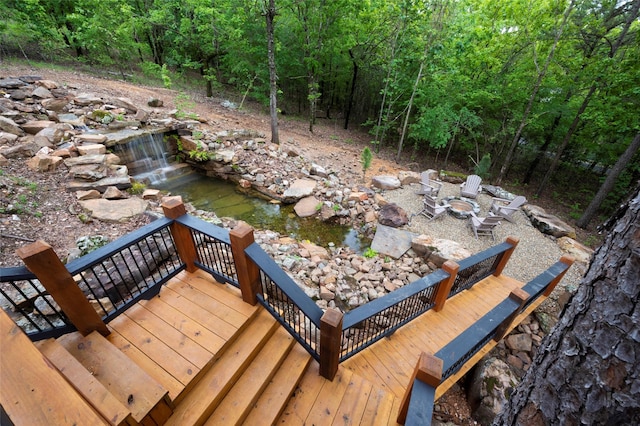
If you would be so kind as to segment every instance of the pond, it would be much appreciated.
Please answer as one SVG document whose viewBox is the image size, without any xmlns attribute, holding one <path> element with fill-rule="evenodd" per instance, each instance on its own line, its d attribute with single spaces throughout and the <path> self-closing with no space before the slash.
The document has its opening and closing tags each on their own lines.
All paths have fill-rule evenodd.
<svg viewBox="0 0 640 426">
<path fill-rule="evenodd" d="M 257 229 L 271 230 L 298 240 L 308 240 L 320 246 L 327 247 L 332 243 L 336 246 L 346 246 L 358 253 L 362 253 L 369 245 L 370 241 L 361 238 L 355 230 L 349 226 L 326 223 L 314 218 L 301 218 L 296 215 L 293 209 L 293 205 L 274 204 L 259 197 L 253 197 L 240 192 L 235 184 L 219 179 L 208 177 L 195 173 L 185 175 L 155 183 L 152 187 L 167 191 L 174 195 L 178 195 L 198 209 L 214 212 L 218 217 L 228 217 L 244 221 Z"/>
</svg>

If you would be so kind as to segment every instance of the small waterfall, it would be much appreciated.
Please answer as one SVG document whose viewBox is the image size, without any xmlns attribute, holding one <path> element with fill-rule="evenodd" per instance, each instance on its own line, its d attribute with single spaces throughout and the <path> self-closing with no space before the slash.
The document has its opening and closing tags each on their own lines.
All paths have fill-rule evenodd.
<svg viewBox="0 0 640 426">
<path fill-rule="evenodd" d="M 126 164 L 129 170 L 129 174 L 136 180 L 151 186 L 158 184 L 164 181 L 175 174 L 176 165 L 171 163 L 167 155 L 164 140 L 164 134 L 160 133 L 154 134 L 146 134 L 138 137 L 125 144 L 114 146 L 114 153 L 120 157 L 122 163 Z M 184 166 L 178 165 L 179 169 L 184 170 Z"/>
</svg>

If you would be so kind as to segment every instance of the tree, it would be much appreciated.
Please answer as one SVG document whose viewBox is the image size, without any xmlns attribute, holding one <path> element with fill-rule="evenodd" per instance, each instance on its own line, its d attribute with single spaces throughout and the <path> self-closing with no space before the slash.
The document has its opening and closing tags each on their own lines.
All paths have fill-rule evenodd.
<svg viewBox="0 0 640 426">
<path fill-rule="evenodd" d="M 270 80 L 270 121 L 272 138 L 271 139 L 272 143 L 279 144 L 278 120 L 277 115 L 277 77 L 275 57 L 274 28 L 274 19 L 276 15 L 276 11 L 275 0 L 269 0 L 265 10 L 268 50 L 268 61 Z"/>
<path fill-rule="evenodd" d="M 597 251 L 576 293 L 564 310 L 558 323 L 542 343 L 530 368 L 494 424 L 505 425 L 541 425 L 552 424 L 573 425 L 584 424 L 635 425 L 640 424 L 640 298 L 640 192 L 636 191 L 633 199 L 624 205 L 614 217 L 613 224 L 607 229 L 608 237 Z"/>
</svg>

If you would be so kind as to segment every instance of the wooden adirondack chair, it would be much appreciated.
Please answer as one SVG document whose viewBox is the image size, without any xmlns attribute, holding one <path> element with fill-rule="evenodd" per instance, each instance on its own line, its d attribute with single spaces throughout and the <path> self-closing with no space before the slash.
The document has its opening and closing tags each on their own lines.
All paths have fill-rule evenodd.
<svg viewBox="0 0 640 426">
<path fill-rule="evenodd" d="M 448 204 L 443 205 L 441 206 L 436 203 L 436 198 L 428 195 L 423 196 L 423 210 L 416 214 L 418 215 L 422 215 L 427 218 L 429 222 L 433 220 L 447 212 Z"/>
<path fill-rule="evenodd" d="M 513 223 L 515 221 L 512 217 L 513 213 L 519 209 L 523 205 L 527 202 L 526 198 L 523 196 L 517 196 L 512 200 L 508 200 L 494 197 L 492 203 L 490 207 L 490 211 L 496 215 L 501 217 Z"/>
<path fill-rule="evenodd" d="M 474 233 L 477 240 L 479 235 L 491 235 L 493 240 L 495 240 L 495 237 L 493 233 L 493 230 L 500 222 L 501 217 L 499 216 L 491 215 L 484 218 L 478 218 L 473 212 L 469 218 L 469 225 Z"/>
<path fill-rule="evenodd" d="M 416 193 L 417 195 L 421 195 L 437 197 L 439 192 L 442 187 L 442 183 L 437 181 L 431 180 L 428 172 L 421 172 L 421 183 L 420 181 L 421 188 Z"/>
<path fill-rule="evenodd" d="M 471 198 L 475 199 L 481 189 L 480 183 L 481 185 L 482 179 L 477 175 L 469 175 L 466 181 L 461 185 L 460 190 L 460 195 L 463 197 Z"/>
</svg>

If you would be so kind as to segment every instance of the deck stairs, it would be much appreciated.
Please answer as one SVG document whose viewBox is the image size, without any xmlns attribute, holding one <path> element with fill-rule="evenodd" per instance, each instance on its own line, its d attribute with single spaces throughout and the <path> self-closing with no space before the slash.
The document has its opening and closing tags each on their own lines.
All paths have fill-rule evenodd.
<svg viewBox="0 0 640 426">
<path fill-rule="evenodd" d="M 396 399 L 343 368 L 332 383 L 318 376 L 318 363 L 260 306 L 253 307 L 242 302 L 234 288 L 218 284 L 204 273 L 191 274 L 183 273 L 166 285 L 158 297 L 139 303 L 109 324 L 111 334 L 105 337 L 95 332 L 83 337 L 78 332 L 38 342 L 34 346 L 23 333 L 21 341 L 33 358 L 44 364 L 47 376 L 53 375 L 75 398 L 61 400 L 59 407 L 51 406 L 49 411 L 75 412 L 74 403 L 104 420 L 104 424 L 123 425 L 194 425 L 299 423 L 316 424 L 351 418 L 356 425 L 364 419 L 372 419 L 368 424 L 388 424 Z M 9 401 L 2 400 L 3 408 L 15 425 L 37 424 L 31 414 L 34 407 L 13 408 Z M 33 383 L 23 383 L 26 394 L 42 380 L 33 374 Z M 22 334 L 8 324 L 9 333 Z M 34 399 L 21 397 L 20 404 Z M 61 420 L 57 424 L 75 424 Z M 6 336 L 3 326 L 3 342 Z"/>
</svg>

